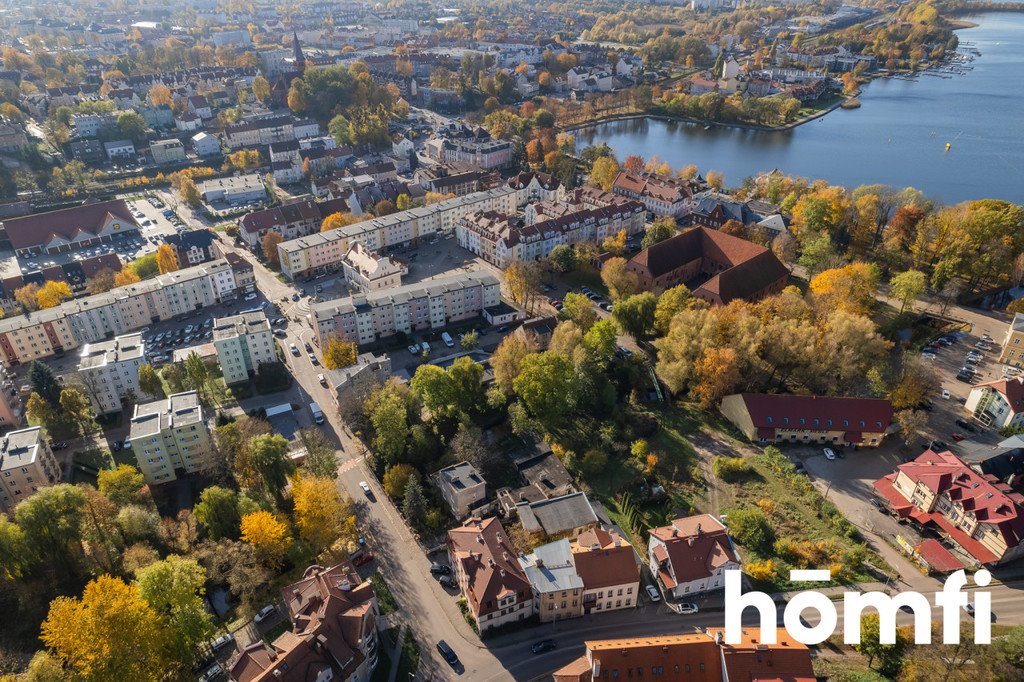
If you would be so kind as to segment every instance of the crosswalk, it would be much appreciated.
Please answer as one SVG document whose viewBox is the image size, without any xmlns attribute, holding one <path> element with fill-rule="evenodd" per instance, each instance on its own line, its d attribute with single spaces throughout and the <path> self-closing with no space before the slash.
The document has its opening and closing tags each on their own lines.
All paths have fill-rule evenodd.
<svg viewBox="0 0 1024 682">
<path fill-rule="evenodd" d="M 359 457 L 351 459 L 343 463 L 339 468 L 339 474 L 342 474 L 353 469 L 357 466 L 364 460 L 364 456 L 359 456 Z"/>
</svg>

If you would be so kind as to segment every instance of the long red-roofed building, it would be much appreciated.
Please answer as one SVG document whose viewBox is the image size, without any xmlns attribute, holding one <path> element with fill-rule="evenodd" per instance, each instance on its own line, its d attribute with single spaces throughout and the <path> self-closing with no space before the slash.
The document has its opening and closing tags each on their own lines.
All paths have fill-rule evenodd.
<svg viewBox="0 0 1024 682">
<path fill-rule="evenodd" d="M 0 245 L 6 242 L 20 256 L 29 256 L 34 254 L 70 252 L 111 241 L 117 236 L 138 233 L 139 227 L 124 199 L 100 202 L 86 203 L 79 206 L 38 214 L 3 220 L 0 224 Z"/>
<path fill-rule="evenodd" d="M 777 643 L 769 645 L 761 641 L 758 629 L 743 629 L 741 643 L 733 645 L 725 644 L 723 631 L 712 628 L 704 632 L 673 635 L 586 641 L 586 654 L 553 673 L 554 682 L 591 682 L 599 680 L 685 680 L 689 682 L 812 682 L 816 679 L 807 646 L 796 641 L 780 627 L 776 634 Z"/>
<path fill-rule="evenodd" d="M 880 444 L 891 424 L 893 411 L 890 401 L 882 399 L 742 393 L 724 397 L 720 407 L 721 413 L 752 441 L 763 443 L 802 443 L 806 444 L 876 446 Z"/>
<path fill-rule="evenodd" d="M 894 473 L 875 481 L 874 488 L 899 517 L 911 520 L 920 526 L 936 531 L 981 565 L 1006 563 L 1024 556 L 1024 494 L 991 475 L 978 473 L 952 453 L 928 450 L 913 461 L 900 465 Z"/>
</svg>

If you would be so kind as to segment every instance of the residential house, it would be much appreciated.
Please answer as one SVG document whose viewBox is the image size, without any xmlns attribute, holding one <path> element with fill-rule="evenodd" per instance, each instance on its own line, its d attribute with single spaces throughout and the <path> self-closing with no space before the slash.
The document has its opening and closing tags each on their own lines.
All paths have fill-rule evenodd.
<svg viewBox="0 0 1024 682">
<path fill-rule="evenodd" d="M 355 241 L 351 245 L 342 262 L 342 269 L 345 281 L 351 286 L 363 293 L 385 289 L 391 289 L 401 286 L 401 277 L 408 272 L 407 268 L 390 256 L 384 256 L 365 247 L 362 242 Z"/>
<path fill-rule="evenodd" d="M 636 554 L 631 544 L 614 530 L 605 530 L 601 528 L 592 528 L 581 533 L 571 544 L 572 555 L 576 571 L 582 580 L 584 588 L 582 605 L 585 613 L 603 612 L 635 607 L 638 603 L 641 576 Z"/>
<path fill-rule="evenodd" d="M 558 202 L 564 200 L 566 192 L 560 181 L 554 176 L 546 173 L 538 172 L 522 172 L 509 178 L 507 185 L 516 191 L 516 202 L 518 207 L 524 207 L 530 204 L 540 201 Z"/>
<path fill-rule="evenodd" d="M 740 560 L 726 526 L 714 516 L 705 514 L 675 519 L 670 525 L 651 529 L 649 533 L 648 556 L 649 565 L 666 591 L 671 592 L 677 600 L 691 595 L 724 589 L 725 570 L 740 570 Z"/>
<path fill-rule="evenodd" d="M 199 229 L 164 235 L 164 241 L 174 248 L 177 261 L 180 267 L 187 267 L 201 264 L 216 259 L 214 245 L 217 239 L 215 233 L 208 229 Z"/>
<path fill-rule="evenodd" d="M 1024 314 L 1020 313 L 1015 313 L 1013 318 L 1009 325 L 1001 346 L 1001 351 L 998 360 L 999 364 L 1008 364 L 1019 368 L 1024 366 Z"/>
<path fill-rule="evenodd" d="M 104 163 L 106 160 L 105 150 L 102 142 L 96 139 L 87 139 L 74 141 L 68 144 L 68 149 L 73 159 L 89 165 L 96 165 Z"/>
<path fill-rule="evenodd" d="M 434 475 L 434 479 L 445 501 L 456 519 L 463 519 L 470 515 L 471 511 L 486 500 L 486 482 L 473 465 L 467 462 L 461 462 L 441 469 Z"/>
<path fill-rule="evenodd" d="M 187 108 L 189 112 L 203 120 L 209 120 L 214 116 L 212 107 L 206 97 L 202 95 L 195 95 L 187 99 Z"/>
<path fill-rule="evenodd" d="M 584 584 L 582 578 L 577 573 L 569 540 L 563 539 L 537 547 L 532 553 L 520 557 L 519 562 L 532 590 L 534 602 L 533 608 L 542 623 L 580 617 L 584 614 L 583 601 Z"/>
<path fill-rule="evenodd" d="M 263 239 L 268 232 L 280 234 L 285 241 L 319 233 L 324 219 L 331 214 L 339 212 L 348 212 L 349 208 L 345 200 L 340 199 L 318 202 L 307 195 L 276 207 L 255 211 L 244 216 L 240 222 L 240 235 L 245 243 L 252 249 L 261 249 Z"/>
<path fill-rule="evenodd" d="M 99 416 L 121 411 L 123 402 L 143 397 L 139 385 L 139 367 L 145 363 L 144 344 L 141 332 L 114 337 L 110 340 L 85 344 L 82 348 L 76 374 L 60 376 L 62 383 L 69 385 L 80 385 Z"/>
<path fill-rule="evenodd" d="M 956 547 L 968 562 L 978 565 L 1008 564 L 1024 555 L 1024 493 L 992 475 L 976 472 L 953 453 L 928 450 L 914 460 L 898 466 L 894 473 L 875 481 L 874 488 L 898 517 L 911 521 L 926 531 L 936 533 Z"/>
<path fill-rule="evenodd" d="M 779 443 L 792 443 L 834 445 L 879 446 L 891 425 L 893 416 L 893 409 L 889 399 L 744 393 L 727 396 L 721 402 L 721 413 L 752 441 L 764 444 Z"/>
<path fill-rule="evenodd" d="M 703 187 L 702 179 L 686 180 L 664 175 L 648 173 L 636 174 L 621 170 L 613 182 L 612 192 L 641 202 L 652 215 L 681 218 L 688 212 L 692 196 Z"/>
<path fill-rule="evenodd" d="M 191 138 L 191 143 L 194 150 L 199 157 L 206 157 L 218 155 L 222 152 L 219 138 L 205 132 L 200 132 Z"/>
<path fill-rule="evenodd" d="M 110 161 L 114 162 L 119 160 L 128 159 L 135 156 L 136 152 L 134 144 L 131 140 L 116 140 L 104 143 L 104 148 L 106 155 Z"/>
<path fill-rule="evenodd" d="M 693 295 L 716 305 L 724 305 L 735 299 L 756 301 L 781 292 L 788 282 L 789 271 L 771 250 L 752 242 L 704 227 L 692 228 L 642 250 L 628 261 L 627 269 L 637 275 L 641 289 L 659 293 L 681 284 L 692 285 Z"/>
<path fill-rule="evenodd" d="M 282 589 L 281 593 L 292 628 L 282 633 L 271 644 L 259 639 L 244 648 L 230 666 L 229 675 L 234 682 L 343 682 L 369 682 L 378 663 L 379 640 L 378 636 L 379 608 L 372 583 L 362 579 L 352 565 L 346 562 L 329 568 L 314 566 L 307 568 L 301 580 Z"/>
<path fill-rule="evenodd" d="M 1005 428 L 1014 428 L 1024 424 L 1024 377 L 1015 377 L 985 382 L 972 387 L 964 408 L 976 421 L 986 427 L 998 430 Z"/>
<path fill-rule="evenodd" d="M 523 528 L 529 533 L 552 539 L 564 537 L 574 538 L 585 531 L 598 527 L 599 521 L 589 500 L 584 492 L 580 491 L 552 498 L 531 502 L 520 502 L 516 504 L 516 513 Z"/>
<path fill-rule="evenodd" d="M 61 467 L 54 456 L 49 443 L 41 428 L 37 426 L 9 432 L 0 438 L 0 511 L 10 514 L 20 502 L 30 497 L 40 489 L 61 482 Z"/>
<path fill-rule="evenodd" d="M 150 144 L 150 150 L 155 164 L 166 164 L 181 163 L 186 160 L 186 155 L 184 146 L 180 140 L 176 139 L 169 139 L 154 142 Z"/>
<path fill-rule="evenodd" d="M 466 599 L 469 613 L 481 633 L 496 627 L 525 620 L 534 614 L 534 603 L 531 585 L 517 559 L 516 553 L 498 519 L 492 517 L 484 519 L 469 518 L 460 526 L 448 531 L 447 548 L 456 583 Z"/>
<path fill-rule="evenodd" d="M 213 342 L 217 350 L 218 363 L 222 370 L 225 384 L 229 386 L 249 381 L 259 370 L 261 365 L 278 362 L 275 343 L 269 322 L 261 309 L 215 320 L 213 327 Z"/>
</svg>

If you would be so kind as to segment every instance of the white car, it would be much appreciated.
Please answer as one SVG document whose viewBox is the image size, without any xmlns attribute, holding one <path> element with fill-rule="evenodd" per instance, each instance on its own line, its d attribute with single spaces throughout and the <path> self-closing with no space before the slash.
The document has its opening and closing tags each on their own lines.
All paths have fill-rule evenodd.
<svg viewBox="0 0 1024 682">
<path fill-rule="evenodd" d="M 277 611 L 275 605 L 268 605 L 264 607 L 255 615 L 254 620 L 255 623 L 261 623 Z"/>
<path fill-rule="evenodd" d="M 233 635 L 230 633 L 225 633 L 211 642 L 210 645 L 213 650 L 219 649 L 232 642 L 233 642 Z"/>
<path fill-rule="evenodd" d="M 835 452 L 829 448 L 824 448 L 823 452 L 826 459 L 831 461 L 837 459 Z"/>
<path fill-rule="evenodd" d="M 249 293 L 251 294 L 247 294 L 244 298 L 245 301 L 251 301 L 256 299 L 257 295 L 254 293 Z"/>
<path fill-rule="evenodd" d="M 420 348 L 419 344 L 413 344 L 409 346 L 408 345 L 408 350 L 412 355 L 416 355 L 420 353 Z"/>
<path fill-rule="evenodd" d="M 654 602 L 658 602 L 662 599 L 657 589 L 652 585 L 647 585 L 646 590 L 651 601 Z"/>
<path fill-rule="evenodd" d="M 365 495 L 369 496 L 371 492 L 368 483 L 365 481 L 359 481 L 359 485 Z"/>
<path fill-rule="evenodd" d="M 692 603 L 681 603 L 679 612 L 684 615 L 698 614 L 699 608 L 696 604 Z"/>
<path fill-rule="evenodd" d="M 931 361 L 935 361 L 937 359 L 937 355 L 933 353 L 929 352 L 925 352 L 921 354 L 921 358 L 925 360 Z"/>
<path fill-rule="evenodd" d="M 297 347 L 293 342 L 291 345 L 290 343 L 289 349 L 292 355 L 298 357 L 300 353 Z"/>
<path fill-rule="evenodd" d="M 946 400 L 950 399 L 951 395 L 949 390 L 947 389 L 943 389 L 941 393 L 941 397 Z"/>
<path fill-rule="evenodd" d="M 319 383 L 324 386 L 326 387 L 327 385 L 327 381 L 324 374 L 318 374 L 317 378 Z"/>
</svg>

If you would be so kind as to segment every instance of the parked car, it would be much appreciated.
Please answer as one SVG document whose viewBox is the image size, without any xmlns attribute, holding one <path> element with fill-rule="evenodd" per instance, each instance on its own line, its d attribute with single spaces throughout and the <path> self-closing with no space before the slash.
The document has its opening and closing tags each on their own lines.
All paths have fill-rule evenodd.
<svg viewBox="0 0 1024 682">
<path fill-rule="evenodd" d="M 304 348 L 307 353 L 311 352 L 314 350 L 309 342 L 304 342 Z"/>
<path fill-rule="evenodd" d="M 258 624 L 261 623 L 275 613 L 277 609 L 274 605 L 266 605 L 256 614 L 254 618 L 254 622 Z"/>
<path fill-rule="evenodd" d="M 220 663 L 216 662 L 198 678 L 200 682 L 211 682 L 225 673 Z"/>
<path fill-rule="evenodd" d="M 973 433 L 977 431 L 975 426 L 969 422 L 963 419 L 956 419 L 955 424 L 960 427 L 969 432 Z"/>
<path fill-rule="evenodd" d="M 658 591 L 657 588 L 652 585 L 646 585 L 646 591 L 649 597 L 652 602 L 658 602 L 661 600 L 661 596 Z"/>
<path fill-rule="evenodd" d="M 554 641 L 550 639 L 546 639 L 534 643 L 531 647 L 532 654 L 538 655 L 555 649 L 556 645 Z"/>
<path fill-rule="evenodd" d="M 933 440 L 930 445 L 930 449 L 934 451 L 940 451 L 948 449 L 949 445 L 943 441 L 939 440 Z"/>
<path fill-rule="evenodd" d="M 452 648 L 443 640 L 439 640 L 436 646 L 438 651 L 447 662 L 453 667 L 457 666 L 460 662 L 458 657 Z"/>
<path fill-rule="evenodd" d="M 432 562 L 430 568 L 430 573 L 436 575 L 446 575 L 451 573 L 451 568 L 447 565 L 436 562 Z"/>
<path fill-rule="evenodd" d="M 835 452 L 830 448 L 824 448 L 823 453 L 827 460 L 833 461 L 837 459 Z"/>
<path fill-rule="evenodd" d="M 376 558 L 372 553 L 368 552 L 363 552 L 353 559 L 353 564 L 356 566 L 361 566 L 371 562 Z"/>
<path fill-rule="evenodd" d="M 226 633 L 211 641 L 210 645 L 213 650 L 217 650 L 231 643 L 234 639 L 232 633 Z"/>
<path fill-rule="evenodd" d="M 297 347 L 294 343 L 290 344 L 289 349 L 292 355 L 297 357 L 301 354 L 300 353 Z"/>
<path fill-rule="evenodd" d="M 921 356 L 922 360 L 933 361 L 937 359 L 937 355 L 932 352 L 924 351 L 926 352 L 922 352 Z"/>
<path fill-rule="evenodd" d="M 456 584 L 454 579 L 450 576 L 446 575 L 438 576 L 438 581 L 441 586 L 448 588 L 455 588 Z"/>
<path fill-rule="evenodd" d="M 680 603 L 680 614 L 687 615 L 696 614 L 699 612 L 699 608 L 696 604 L 692 603 Z"/>
<path fill-rule="evenodd" d="M 308 353 L 307 353 L 309 361 L 314 365 L 318 365 L 318 361 L 314 353 L 310 352 Z"/>
<path fill-rule="evenodd" d="M 956 432 L 951 433 L 951 437 L 955 442 L 959 442 L 964 441 L 965 437 L 963 434 Z"/>
<path fill-rule="evenodd" d="M 941 393 L 941 397 L 948 400 L 950 397 L 950 391 L 947 389 L 943 389 Z"/>
<path fill-rule="evenodd" d="M 244 296 L 244 300 L 247 301 L 251 301 L 256 299 L 257 295 L 255 293 L 251 293 Z"/>
<path fill-rule="evenodd" d="M 418 343 L 415 343 L 408 346 L 407 350 L 413 355 L 418 355 L 420 351 L 420 347 Z"/>
<path fill-rule="evenodd" d="M 360 481 L 359 485 L 363 492 L 367 497 L 370 497 L 372 493 L 366 481 Z"/>
</svg>

